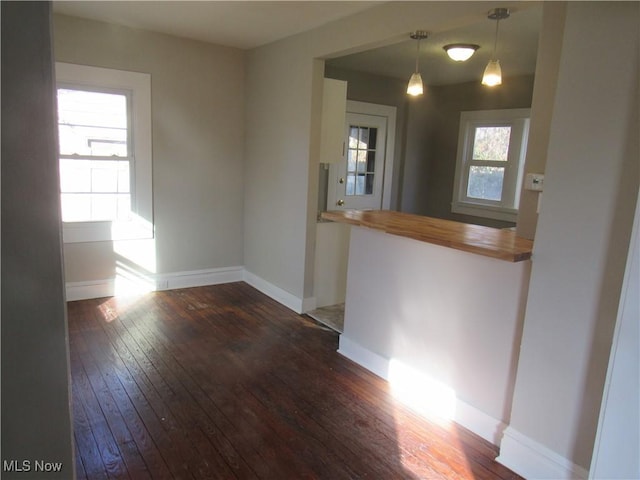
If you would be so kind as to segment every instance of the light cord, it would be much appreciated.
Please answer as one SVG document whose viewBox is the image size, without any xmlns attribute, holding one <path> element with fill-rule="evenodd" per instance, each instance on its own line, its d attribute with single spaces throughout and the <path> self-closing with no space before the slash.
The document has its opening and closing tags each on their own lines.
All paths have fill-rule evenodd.
<svg viewBox="0 0 640 480">
<path fill-rule="evenodd" d="M 499 18 L 497 19 L 496 20 L 496 29 L 495 33 L 494 46 L 493 51 L 492 60 L 495 60 L 496 58 L 497 45 L 498 37 L 498 30 L 500 18 Z"/>
</svg>

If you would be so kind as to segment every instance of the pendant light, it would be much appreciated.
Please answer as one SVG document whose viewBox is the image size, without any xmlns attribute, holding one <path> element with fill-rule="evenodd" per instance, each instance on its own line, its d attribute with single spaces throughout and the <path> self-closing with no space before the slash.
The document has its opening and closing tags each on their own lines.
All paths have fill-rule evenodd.
<svg viewBox="0 0 640 480">
<path fill-rule="evenodd" d="M 416 62 L 415 67 L 415 71 L 412 75 L 409 81 L 407 89 L 407 94 L 414 96 L 422 95 L 424 90 L 421 76 L 419 72 L 419 62 L 420 44 L 420 40 L 428 38 L 428 34 L 426 31 L 422 31 L 418 30 L 410 34 L 411 39 L 417 40 Z"/>
<path fill-rule="evenodd" d="M 496 27 L 493 53 L 491 59 L 485 69 L 482 81 L 482 84 L 488 86 L 494 86 L 501 85 L 502 81 L 502 77 L 500 64 L 496 57 L 496 52 L 498 37 L 499 20 L 508 18 L 510 15 L 508 8 L 495 8 L 488 13 L 488 18 L 492 20 L 496 20 Z"/>
</svg>

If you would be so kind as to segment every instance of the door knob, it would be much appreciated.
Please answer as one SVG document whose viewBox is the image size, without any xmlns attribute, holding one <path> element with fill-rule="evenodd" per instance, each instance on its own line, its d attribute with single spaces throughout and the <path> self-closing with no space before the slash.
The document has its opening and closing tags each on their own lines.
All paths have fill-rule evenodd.
<svg viewBox="0 0 640 480">
<path fill-rule="evenodd" d="M 345 180 L 344 178 L 340 178 L 338 182 L 340 183 L 338 184 L 344 184 Z"/>
<path fill-rule="evenodd" d="M 341 199 L 339 200 L 335 203 L 339 206 L 343 206 L 345 202 L 343 201 L 345 200 Z"/>
</svg>

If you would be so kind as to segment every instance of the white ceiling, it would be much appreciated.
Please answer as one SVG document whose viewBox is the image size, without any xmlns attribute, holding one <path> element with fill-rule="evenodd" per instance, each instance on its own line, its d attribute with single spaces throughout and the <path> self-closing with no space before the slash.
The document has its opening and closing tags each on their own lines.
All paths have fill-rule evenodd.
<svg viewBox="0 0 640 480">
<path fill-rule="evenodd" d="M 381 1 L 237 1 L 53 1 L 54 12 L 149 30 L 241 49 L 250 49 L 312 29 L 370 8 Z M 420 70 L 427 85 L 439 85 L 472 81 L 480 78 L 493 49 L 496 22 L 482 15 L 476 23 L 461 29 L 431 33 L 428 39 L 421 41 Z M 541 5 L 533 3 L 525 9 L 511 11 L 511 17 L 500 22 L 497 56 L 500 60 L 504 76 L 534 73 L 535 67 L 539 26 L 541 21 Z M 414 69 L 416 43 L 407 36 L 406 40 L 395 44 L 330 60 L 329 65 L 399 78 L 408 78 Z M 482 46 L 469 61 L 462 63 L 450 61 L 441 47 L 449 43 L 473 43 Z"/>
<path fill-rule="evenodd" d="M 53 1 L 53 12 L 139 28 L 216 44 L 246 49 L 257 47 L 305 31 L 315 28 L 330 22 L 360 12 L 380 2 L 373 1 L 106 1 Z"/>
</svg>

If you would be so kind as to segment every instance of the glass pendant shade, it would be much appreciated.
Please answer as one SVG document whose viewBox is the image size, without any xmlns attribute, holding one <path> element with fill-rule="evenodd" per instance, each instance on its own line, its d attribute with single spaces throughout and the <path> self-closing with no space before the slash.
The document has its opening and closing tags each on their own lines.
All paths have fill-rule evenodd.
<svg viewBox="0 0 640 480">
<path fill-rule="evenodd" d="M 443 47 L 446 52 L 451 59 L 455 61 L 462 62 L 468 60 L 475 52 L 480 46 L 468 44 L 451 44 Z"/>
<path fill-rule="evenodd" d="M 412 75 L 409 81 L 407 89 L 407 94 L 414 96 L 423 95 L 423 84 L 422 79 L 420 73 L 416 72 L 412 74 Z"/>
<path fill-rule="evenodd" d="M 502 78 L 501 69 L 500 65 L 499 60 L 490 60 L 485 69 L 482 81 L 482 84 L 488 86 L 496 86 L 502 84 Z"/>
</svg>

